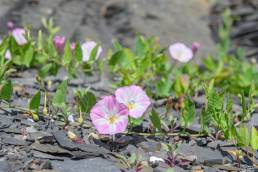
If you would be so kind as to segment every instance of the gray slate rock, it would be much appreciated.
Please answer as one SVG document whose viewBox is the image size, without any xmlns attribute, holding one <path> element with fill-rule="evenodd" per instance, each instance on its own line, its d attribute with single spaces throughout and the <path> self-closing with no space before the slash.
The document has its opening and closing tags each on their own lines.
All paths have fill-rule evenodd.
<svg viewBox="0 0 258 172">
<path fill-rule="evenodd" d="M 120 172 L 120 170 L 116 167 L 115 167 L 114 163 L 111 162 L 102 158 L 93 158 L 91 159 L 78 160 L 76 161 L 72 160 L 58 161 L 52 161 L 52 163 L 53 169 L 62 172 L 105 172 Z"/>
<path fill-rule="evenodd" d="M 10 172 L 11 171 L 11 167 L 9 163 L 6 161 L 0 161 L 0 172 Z"/>
<path fill-rule="evenodd" d="M 4 144 L 15 145 L 19 146 L 23 146 L 27 143 L 23 140 L 18 139 L 11 137 L 4 137 L 3 139 L 2 137 L 2 141 Z"/>
</svg>

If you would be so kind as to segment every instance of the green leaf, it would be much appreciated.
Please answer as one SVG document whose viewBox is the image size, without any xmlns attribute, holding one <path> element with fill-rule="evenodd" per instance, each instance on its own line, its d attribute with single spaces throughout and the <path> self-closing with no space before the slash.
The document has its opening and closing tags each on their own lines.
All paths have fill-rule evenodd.
<svg viewBox="0 0 258 172">
<path fill-rule="evenodd" d="M 251 132 L 251 138 L 250 143 L 253 150 L 256 151 L 258 150 L 258 132 L 256 128 L 254 127 L 252 127 Z"/>
<path fill-rule="evenodd" d="M 164 78 L 160 80 L 156 85 L 156 89 L 157 95 L 162 97 L 165 96 L 169 96 L 171 93 L 171 88 L 173 83 L 172 80 L 169 80 Z"/>
<path fill-rule="evenodd" d="M 65 45 L 64 50 L 63 61 L 64 65 L 66 65 L 70 64 L 71 60 L 71 56 L 73 56 L 71 54 L 70 43 L 68 40 Z"/>
<path fill-rule="evenodd" d="M 39 90 L 32 98 L 29 103 L 29 109 L 35 111 L 33 112 L 38 113 L 39 109 L 41 96 L 41 92 Z"/>
<path fill-rule="evenodd" d="M 144 116 L 142 116 L 138 118 L 133 118 L 129 116 L 129 123 L 130 127 L 132 127 L 140 125 L 143 121 L 144 120 Z"/>
<path fill-rule="evenodd" d="M 243 146 L 247 147 L 249 144 L 251 139 L 250 137 L 250 133 L 247 127 L 240 127 L 238 133 L 238 144 L 239 146 Z"/>
<path fill-rule="evenodd" d="M 155 128 L 159 131 L 161 131 L 161 121 L 159 116 L 157 112 L 153 109 L 152 110 L 150 117 L 152 123 L 154 127 Z"/>
<path fill-rule="evenodd" d="M 54 93 L 53 101 L 54 102 L 52 102 L 54 106 L 59 107 L 65 106 L 66 102 L 66 98 L 67 88 L 68 82 L 69 81 L 65 80 L 60 84 L 59 85 L 55 94 Z"/>
<path fill-rule="evenodd" d="M 13 90 L 13 86 L 11 81 L 6 81 L 8 82 L 2 83 L 4 84 L 0 86 L 0 99 L 8 101 L 11 99 Z"/>
<path fill-rule="evenodd" d="M 96 57 L 97 53 L 99 49 L 99 45 L 96 45 L 93 49 L 90 54 L 90 61 L 94 61 Z"/>
<path fill-rule="evenodd" d="M 80 43 L 76 43 L 75 50 L 74 51 L 74 55 L 77 62 L 81 62 L 82 60 L 83 55 Z"/>
<path fill-rule="evenodd" d="M 52 67 L 52 64 L 47 64 L 45 65 L 40 69 L 38 74 L 41 78 L 45 78 L 48 74 Z"/>
<path fill-rule="evenodd" d="M 96 104 L 96 99 L 95 95 L 91 92 L 87 90 L 77 90 L 75 93 L 75 98 L 77 103 L 79 107 L 81 112 L 85 112 L 86 113 L 90 112 L 91 108 Z"/>
<path fill-rule="evenodd" d="M 117 52 L 118 51 L 123 49 L 122 45 L 116 40 L 113 42 L 114 48 Z"/>
<path fill-rule="evenodd" d="M 136 54 L 140 56 L 144 55 L 145 51 L 145 41 L 143 36 L 137 36 L 136 43 Z"/>
<path fill-rule="evenodd" d="M 24 57 L 23 62 L 20 62 L 23 64 L 28 67 L 30 67 L 31 62 L 32 62 L 34 51 L 32 46 L 28 46 L 30 47 L 26 50 Z"/>
<path fill-rule="evenodd" d="M 184 101 L 183 108 L 181 112 L 180 121 L 183 127 L 184 126 L 186 128 L 190 126 L 194 120 L 195 118 L 195 106 L 194 104 L 189 97 L 186 97 Z"/>
<path fill-rule="evenodd" d="M 135 67 L 134 61 L 135 59 L 135 57 L 132 51 L 126 48 L 122 49 L 124 50 L 120 50 L 115 53 L 111 56 L 111 58 L 109 62 L 109 65 L 113 66 L 117 65 L 121 65 L 123 67 L 127 69 L 130 68 L 128 69 Z"/>
</svg>

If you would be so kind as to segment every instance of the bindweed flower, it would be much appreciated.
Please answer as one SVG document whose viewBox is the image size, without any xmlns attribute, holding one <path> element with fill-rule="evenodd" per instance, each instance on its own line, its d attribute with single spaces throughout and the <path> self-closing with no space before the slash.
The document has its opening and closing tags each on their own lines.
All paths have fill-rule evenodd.
<svg viewBox="0 0 258 172">
<path fill-rule="evenodd" d="M 25 37 L 25 30 L 21 28 L 16 28 L 12 31 L 12 35 L 16 41 L 18 45 L 23 45 L 27 43 L 27 41 Z"/>
<path fill-rule="evenodd" d="M 77 43 L 73 42 L 70 44 L 70 47 L 72 51 L 75 50 L 76 44 Z"/>
<path fill-rule="evenodd" d="M 12 32 L 15 27 L 14 28 L 14 23 L 12 21 L 8 21 L 7 24 L 7 28 L 9 33 L 13 33 Z"/>
<path fill-rule="evenodd" d="M 54 38 L 54 45 L 56 49 L 58 52 L 59 53 L 63 53 L 64 48 L 65 44 L 66 38 L 63 36 L 56 35 Z"/>
<path fill-rule="evenodd" d="M 201 45 L 197 42 L 193 42 L 192 46 L 191 50 L 192 48 L 193 55 L 195 55 L 198 51 Z"/>
<path fill-rule="evenodd" d="M 90 116 L 93 123 L 95 127 L 100 134 L 106 134 L 111 135 L 124 132 L 125 131 L 128 124 L 128 108 L 123 104 L 117 102 L 114 96 L 106 96 L 97 102 L 95 106 L 91 109 Z"/>
<path fill-rule="evenodd" d="M 141 87 L 134 85 L 130 86 L 129 86 L 118 88 L 115 93 L 116 98 L 119 103 L 123 103 L 124 104 L 128 107 L 129 111 L 129 116 L 133 117 L 134 118 L 138 118 L 142 116 L 145 112 L 151 103 L 150 99 L 142 89 Z"/>
<path fill-rule="evenodd" d="M 8 60 L 12 59 L 11 58 L 11 53 L 9 49 L 8 49 L 5 54 L 5 58 Z"/>
<path fill-rule="evenodd" d="M 90 58 L 91 54 L 93 50 L 97 45 L 97 43 L 93 41 L 90 41 L 83 43 L 81 46 L 83 54 L 83 61 L 88 61 Z M 98 59 L 100 56 L 103 50 L 101 46 L 99 46 L 96 54 L 95 59 Z"/>
<path fill-rule="evenodd" d="M 169 50 L 169 52 L 172 58 L 181 62 L 185 63 L 192 59 L 193 55 L 193 54 L 192 50 L 185 45 L 186 44 L 180 43 L 177 43 L 170 45 Z"/>
</svg>

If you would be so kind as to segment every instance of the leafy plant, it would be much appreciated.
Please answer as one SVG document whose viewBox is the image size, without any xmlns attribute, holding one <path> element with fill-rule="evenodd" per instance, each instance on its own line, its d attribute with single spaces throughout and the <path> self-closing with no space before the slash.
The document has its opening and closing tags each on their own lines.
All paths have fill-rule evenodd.
<svg viewBox="0 0 258 172">
<path fill-rule="evenodd" d="M 185 129 L 189 127 L 191 125 L 195 118 L 195 106 L 194 104 L 189 97 L 186 97 L 184 100 L 183 106 L 181 112 L 180 116 L 180 120 L 181 124 L 184 128 Z"/>
<path fill-rule="evenodd" d="M 206 107 L 202 110 L 201 117 L 201 122 L 203 130 L 207 132 L 208 128 L 210 124 L 214 125 L 217 129 L 222 131 L 224 136 L 226 140 L 230 139 L 235 140 L 237 135 L 236 134 L 236 128 L 234 125 L 233 115 L 232 108 L 233 103 L 231 98 L 230 97 L 230 96 L 225 97 L 223 93 L 218 93 L 213 87 L 213 81 L 211 81 L 208 87 L 206 85 L 205 87 L 205 91 L 207 102 Z M 225 107 L 224 101 L 226 97 L 226 105 Z"/>
<path fill-rule="evenodd" d="M 96 98 L 94 94 L 87 89 L 85 90 L 79 89 L 74 92 L 74 96 L 76 103 L 76 110 L 79 114 L 79 123 L 82 124 L 83 124 L 84 120 L 86 114 L 90 112 L 91 108 L 96 104 Z"/>
</svg>

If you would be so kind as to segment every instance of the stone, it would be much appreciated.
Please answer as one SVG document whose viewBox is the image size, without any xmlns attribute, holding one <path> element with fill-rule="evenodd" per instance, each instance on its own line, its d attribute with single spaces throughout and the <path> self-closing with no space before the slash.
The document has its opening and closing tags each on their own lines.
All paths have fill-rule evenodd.
<svg viewBox="0 0 258 172">
<path fill-rule="evenodd" d="M 177 152 L 186 155 L 193 155 L 197 156 L 197 162 L 204 162 L 206 160 L 222 159 L 224 158 L 220 152 L 221 151 L 215 150 L 211 150 L 210 148 L 202 147 L 195 145 L 191 145 L 184 143 L 179 147 L 179 148 Z"/>
<path fill-rule="evenodd" d="M 10 127 L 13 122 L 13 118 L 11 117 L 9 117 L 5 115 L 0 115 L 0 129 L 2 129 Z"/>
<path fill-rule="evenodd" d="M 109 172 L 120 172 L 120 170 L 116 167 L 115 167 L 114 163 L 102 158 L 98 158 L 100 157 L 96 158 L 80 160 L 75 160 L 55 161 L 51 161 L 54 170 L 56 170 L 62 172 L 104 172 L 102 171 Z"/>
<path fill-rule="evenodd" d="M 252 116 L 248 123 L 249 126 L 257 126 L 258 124 L 258 113 L 254 113 L 253 115 L 252 113 Z"/>
<path fill-rule="evenodd" d="M 59 130 L 59 131 L 54 132 L 53 134 L 56 140 L 61 147 L 72 151 L 80 150 L 86 152 L 90 155 L 101 156 L 109 152 L 110 151 L 105 150 L 105 149 L 93 144 L 77 144 L 73 142 L 73 141 L 69 139 L 64 131 Z"/>
<path fill-rule="evenodd" d="M 11 165 L 6 161 L 0 161 L 0 172 L 7 172 L 11 171 Z"/>
<path fill-rule="evenodd" d="M 62 161 L 66 158 L 62 157 L 54 156 L 49 154 L 33 150 L 31 150 L 31 154 L 32 152 L 33 157 L 38 158 L 44 159 L 55 160 L 60 160 Z"/>
<path fill-rule="evenodd" d="M 27 143 L 23 140 L 18 139 L 11 137 L 4 137 L 3 139 L 2 137 L 2 141 L 1 139 L 2 143 L 12 145 L 23 146 Z"/>
<path fill-rule="evenodd" d="M 46 153 L 57 154 L 69 156 L 73 156 L 73 154 L 69 151 L 65 149 L 59 147 L 59 146 L 47 144 L 42 144 L 34 143 L 31 145 L 31 149 Z"/>
</svg>

